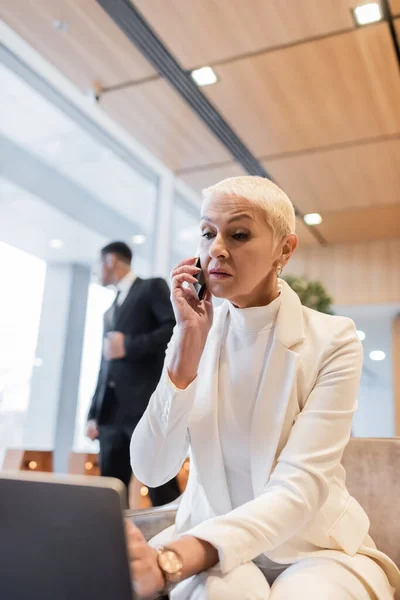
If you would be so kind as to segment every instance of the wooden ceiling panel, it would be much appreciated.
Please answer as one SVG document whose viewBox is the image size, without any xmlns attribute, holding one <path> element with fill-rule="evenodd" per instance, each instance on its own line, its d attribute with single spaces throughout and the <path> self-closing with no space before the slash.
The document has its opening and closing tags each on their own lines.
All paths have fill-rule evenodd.
<svg viewBox="0 0 400 600">
<path fill-rule="evenodd" d="M 13 0 L 2 4 L 1 11 L 2 19 L 57 68 L 83 90 L 88 90 L 94 81 L 98 81 L 105 86 L 112 85 L 129 80 L 138 80 L 155 74 L 153 68 L 114 23 L 95 0 L 65 0 L 58 2 L 51 0 Z M 68 30 L 64 32 L 58 30 L 53 26 L 56 19 L 67 23 Z"/>
<path fill-rule="evenodd" d="M 297 275 L 322 282 L 336 303 L 341 305 L 398 303 L 400 296 L 400 269 L 398 269 L 400 252 L 400 239 L 343 244 L 299 250 L 296 251 L 285 269 L 285 273 Z"/>
<path fill-rule="evenodd" d="M 383 135 L 400 133 L 400 79 L 398 75 L 398 67 L 389 31 L 385 22 L 348 33 L 219 66 L 215 69 L 220 79 L 217 84 L 203 88 L 204 92 L 229 122 L 255 155 L 261 158 L 273 154 L 307 149 Z"/>
<path fill-rule="evenodd" d="M 303 213 L 345 210 L 345 209 L 378 206 L 400 203 L 400 135 L 396 139 L 311 153 L 262 162 L 266 169 L 291 198 Z"/>
<path fill-rule="evenodd" d="M 354 24 L 350 9 L 354 4 L 354 0 L 304 0 L 300 1 L 263 0 L 196 0 L 133 0 L 134 4 L 141 12 L 170 50 L 186 69 L 217 62 L 241 55 L 256 52 L 260 50 L 292 43 L 305 39 L 353 28 Z"/>
<path fill-rule="evenodd" d="M 162 79 L 106 94 L 102 97 L 100 107 L 117 121 L 138 140 L 146 146 L 169 167 L 174 170 L 184 169 L 206 164 L 210 162 L 223 162 L 231 160 L 231 156 L 225 148 L 200 119 L 168 84 Z"/>
<path fill-rule="evenodd" d="M 321 245 L 314 236 L 311 231 L 309 227 L 305 225 L 304 220 L 297 218 L 296 221 L 296 232 L 299 238 L 299 242 L 298 247 L 299 249 L 311 247 L 316 247 Z"/>
<path fill-rule="evenodd" d="M 400 0 L 390 0 L 390 7 L 392 14 L 392 15 L 396 16 L 400 15 Z"/>
<path fill-rule="evenodd" d="M 318 229 L 325 238 L 329 244 L 378 240 L 386 240 L 400 238 L 400 204 L 395 206 L 348 210 L 322 214 L 323 220 Z"/>
<path fill-rule="evenodd" d="M 199 170 L 191 173 L 179 175 L 181 179 L 191 187 L 198 193 L 200 194 L 203 189 L 229 177 L 233 177 L 248 174 L 237 162 L 232 162 L 222 166 Z"/>
</svg>

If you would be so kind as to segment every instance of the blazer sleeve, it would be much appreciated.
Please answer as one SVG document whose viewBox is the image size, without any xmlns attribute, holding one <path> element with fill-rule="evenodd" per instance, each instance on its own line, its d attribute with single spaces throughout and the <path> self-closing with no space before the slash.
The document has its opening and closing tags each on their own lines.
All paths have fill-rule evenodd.
<svg viewBox="0 0 400 600">
<path fill-rule="evenodd" d="M 92 420 L 96 418 L 97 406 L 97 400 L 100 384 L 100 374 L 99 372 L 96 388 L 93 396 L 91 402 L 87 416 L 87 421 Z"/>
<path fill-rule="evenodd" d="M 170 341 L 175 323 L 175 319 L 172 306 L 170 299 L 170 291 L 168 285 L 165 280 L 159 278 L 152 280 L 148 294 L 148 301 L 151 305 L 152 312 L 157 322 L 157 326 L 150 332 L 136 335 L 125 335 L 124 342 L 126 358 L 134 360 L 157 351 L 165 350 L 169 341 Z"/>
<path fill-rule="evenodd" d="M 315 385 L 291 430 L 287 443 L 279 456 L 278 461 L 263 492 L 260 496 L 225 515 L 213 518 L 197 526 L 186 533 L 209 542 L 219 550 L 221 571 L 226 573 L 235 567 L 277 547 L 298 533 L 317 513 L 328 497 L 332 477 L 350 437 L 352 417 L 357 407 L 357 396 L 362 366 L 362 347 L 356 333 L 354 323 L 348 319 L 343 319 L 325 354 Z"/>
<path fill-rule="evenodd" d="M 163 372 L 159 383 L 151 398 L 145 413 L 136 427 L 131 439 L 130 451 L 132 471 L 141 482 L 150 487 L 157 487 L 171 480 L 179 471 L 188 454 L 189 442 L 188 422 L 196 394 L 197 378 L 186 389 L 182 390 L 176 388 L 169 378 L 167 367 L 169 357 L 174 345 L 174 337 L 172 337 L 167 349 Z"/>
<path fill-rule="evenodd" d="M 96 418 L 98 397 L 101 385 L 103 372 L 106 368 L 106 364 L 102 353 L 101 357 L 100 366 L 95 391 L 93 395 L 87 416 L 87 421 L 91 420 Z M 103 321 L 103 333 L 102 340 L 104 340 L 106 328 L 105 321 L 106 317 L 104 314 Z M 103 352 L 103 349 L 100 351 Z"/>
</svg>

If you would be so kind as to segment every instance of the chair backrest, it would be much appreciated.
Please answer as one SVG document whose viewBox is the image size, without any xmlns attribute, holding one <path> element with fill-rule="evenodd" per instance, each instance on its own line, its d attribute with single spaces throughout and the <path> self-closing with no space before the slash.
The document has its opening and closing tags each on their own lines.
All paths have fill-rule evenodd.
<svg viewBox="0 0 400 600">
<path fill-rule="evenodd" d="M 352 438 L 345 451 L 342 461 L 347 473 L 346 481 L 350 494 L 356 498 L 368 515 L 371 524 L 370 533 L 378 548 L 385 553 L 400 567 L 400 438 Z M 149 510 L 127 511 L 126 516 L 132 519 L 143 532 L 147 540 L 165 528 L 174 523 L 177 507 L 174 502 L 169 505 Z"/>
<path fill-rule="evenodd" d="M 355 497 L 367 513 L 371 523 L 370 534 L 379 549 L 385 553 L 400 567 L 400 438 L 352 438 L 345 451 L 342 462 L 346 470 L 347 475 L 346 482 L 350 494 Z"/>
<path fill-rule="evenodd" d="M 175 523 L 176 516 L 178 505 L 174 506 L 171 504 L 155 508 L 147 509 L 129 510 L 125 511 L 125 517 L 130 520 L 140 529 L 146 540 L 149 540 L 162 531 Z"/>
</svg>

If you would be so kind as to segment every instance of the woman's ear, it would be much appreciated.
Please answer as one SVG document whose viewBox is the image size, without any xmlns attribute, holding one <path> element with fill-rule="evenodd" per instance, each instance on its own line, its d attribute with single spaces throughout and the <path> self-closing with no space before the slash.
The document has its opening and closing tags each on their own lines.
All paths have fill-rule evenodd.
<svg viewBox="0 0 400 600">
<path fill-rule="evenodd" d="M 286 265 L 296 248 L 298 243 L 298 237 L 295 233 L 288 235 L 285 240 L 282 247 L 282 254 L 280 260 L 281 264 Z"/>
</svg>

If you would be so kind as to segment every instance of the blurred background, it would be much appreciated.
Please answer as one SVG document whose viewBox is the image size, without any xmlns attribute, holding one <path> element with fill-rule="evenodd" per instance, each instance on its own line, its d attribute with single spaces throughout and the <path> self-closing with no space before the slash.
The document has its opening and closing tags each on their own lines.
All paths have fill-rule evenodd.
<svg viewBox="0 0 400 600">
<path fill-rule="evenodd" d="M 201 189 L 225 177 L 248 173 L 269 176 L 288 193 L 296 208 L 300 245 L 286 272 L 310 282 L 320 282 L 332 300 L 332 312 L 354 318 L 364 347 L 364 367 L 353 436 L 391 437 L 400 434 L 400 0 L 367 3 L 355 0 L 84 0 L 15 0 L 2 3 L 0 10 L 0 110 L 0 468 L 10 450 L 38 452 L 27 461 L 27 468 L 35 469 L 45 452 L 52 453 L 58 470 L 71 470 L 71 458 L 83 457 L 79 469 L 90 472 L 98 447 L 84 436 L 86 415 L 96 382 L 102 345 L 101 316 L 113 301 L 116 293 L 97 284 L 96 263 L 100 248 L 113 239 L 125 240 L 135 251 L 134 271 L 142 277 L 167 276 L 173 264 L 196 251 Z"/>
</svg>

